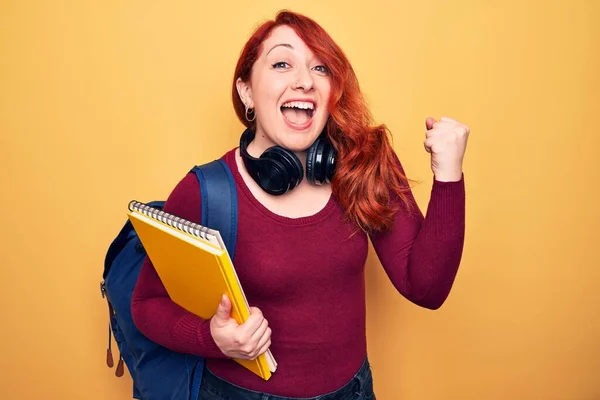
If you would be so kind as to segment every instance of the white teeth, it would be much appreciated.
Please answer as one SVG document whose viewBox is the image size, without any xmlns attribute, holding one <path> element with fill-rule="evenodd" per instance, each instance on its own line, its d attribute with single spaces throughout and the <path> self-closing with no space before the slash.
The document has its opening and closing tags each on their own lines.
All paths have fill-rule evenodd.
<svg viewBox="0 0 600 400">
<path fill-rule="evenodd" d="M 307 109 L 313 110 L 314 108 L 314 104 L 310 102 L 299 102 L 295 101 L 297 102 L 288 102 L 283 104 L 282 107 L 294 108 Z"/>
</svg>

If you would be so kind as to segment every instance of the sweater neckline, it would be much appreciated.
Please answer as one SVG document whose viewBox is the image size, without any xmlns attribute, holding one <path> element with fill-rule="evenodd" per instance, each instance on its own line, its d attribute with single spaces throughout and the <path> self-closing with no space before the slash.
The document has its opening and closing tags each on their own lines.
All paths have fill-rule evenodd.
<svg viewBox="0 0 600 400">
<path fill-rule="evenodd" d="M 300 217 L 289 217 L 278 214 L 272 211 L 262 204 L 254 195 L 244 180 L 238 168 L 236 160 L 236 152 L 239 147 L 235 147 L 225 155 L 225 160 L 230 167 L 233 176 L 239 189 L 254 207 L 258 211 L 266 217 L 281 223 L 291 225 L 304 225 L 314 223 L 320 221 L 332 212 L 335 206 L 335 198 L 332 192 L 325 206 L 315 213 L 311 215 Z"/>
</svg>

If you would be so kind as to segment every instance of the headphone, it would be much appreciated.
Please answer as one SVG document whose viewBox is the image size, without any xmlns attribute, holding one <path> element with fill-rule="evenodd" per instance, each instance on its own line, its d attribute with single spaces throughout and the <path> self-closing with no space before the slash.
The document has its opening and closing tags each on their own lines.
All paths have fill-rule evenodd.
<svg viewBox="0 0 600 400">
<path fill-rule="evenodd" d="M 267 149 L 257 158 L 250 156 L 247 151 L 248 144 L 254 139 L 255 135 L 251 128 L 247 128 L 242 134 L 240 140 L 240 154 L 250 175 L 259 185 L 263 190 L 272 195 L 281 195 L 292 190 L 299 185 L 304 176 L 303 166 L 297 156 L 291 151 L 279 146 L 273 146 Z M 306 157 L 306 177 L 309 182 L 316 185 L 321 185 L 325 182 L 330 183 L 335 172 L 336 152 L 328 138 L 323 132 L 308 149 Z"/>
</svg>

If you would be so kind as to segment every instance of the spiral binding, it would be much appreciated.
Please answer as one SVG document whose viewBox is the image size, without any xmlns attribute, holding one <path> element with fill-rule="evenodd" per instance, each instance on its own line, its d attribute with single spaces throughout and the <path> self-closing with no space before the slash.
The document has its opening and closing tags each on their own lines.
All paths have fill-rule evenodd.
<svg viewBox="0 0 600 400">
<path fill-rule="evenodd" d="M 128 207 L 130 211 L 137 211 L 149 217 L 164 223 L 174 228 L 200 238 L 207 240 L 209 240 L 209 235 L 214 236 L 209 232 L 209 228 L 182 218 L 150 206 L 141 202 L 133 200 L 129 203 Z"/>
</svg>

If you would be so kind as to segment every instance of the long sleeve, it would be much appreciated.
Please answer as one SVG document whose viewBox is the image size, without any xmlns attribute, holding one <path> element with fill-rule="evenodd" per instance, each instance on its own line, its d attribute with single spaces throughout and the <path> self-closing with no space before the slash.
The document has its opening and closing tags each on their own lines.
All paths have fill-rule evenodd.
<svg viewBox="0 0 600 400">
<path fill-rule="evenodd" d="M 431 309 L 437 309 L 445 302 L 453 285 L 461 261 L 464 244 L 465 228 L 465 190 L 464 174 L 458 182 L 443 182 L 433 179 L 431 194 L 425 217 L 418 208 L 411 192 L 407 193 L 415 206 L 410 216 L 403 207 L 396 215 L 393 229 L 389 232 L 372 234 L 371 239 L 375 250 L 382 265 L 395 288 L 406 298 L 417 305 Z M 393 201 L 399 202 L 398 198 L 394 196 Z"/>
<path fill-rule="evenodd" d="M 201 318 L 182 308 L 171 300 L 150 259 L 146 257 L 140 272 L 137 283 L 132 296 L 132 316 L 137 328 L 147 337 L 157 343 L 174 351 L 206 357 L 217 358 L 226 358 L 215 343 L 210 332 L 210 321 Z M 201 213 L 199 185 L 194 174 L 189 173 L 185 176 L 175 188 L 165 203 L 164 211 L 168 212 L 186 219 L 199 223 L 201 218 Z"/>
</svg>

